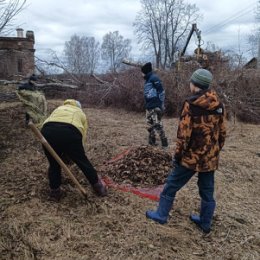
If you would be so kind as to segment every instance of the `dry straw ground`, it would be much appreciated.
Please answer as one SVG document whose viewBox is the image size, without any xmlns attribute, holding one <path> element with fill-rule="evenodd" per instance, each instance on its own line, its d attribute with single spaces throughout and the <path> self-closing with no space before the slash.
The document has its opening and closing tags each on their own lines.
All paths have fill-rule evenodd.
<svg viewBox="0 0 260 260">
<path fill-rule="evenodd" d="M 217 208 L 213 223 L 213 230 L 210 235 L 205 236 L 188 220 L 190 211 L 198 211 L 199 201 L 195 176 L 184 189 L 179 192 L 168 224 L 163 226 L 154 223 L 145 219 L 145 210 L 156 207 L 156 203 L 147 199 L 143 199 L 131 194 L 110 189 L 108 198 L 96 198 L 82 174 L 75 167 L 71 168 L 82 184 L 87 188 L 88 200 L 83 200 L 69 180 L 64 176 L 63 187 L 67 195 L 60 203 L 54 203 L 48 200 L 48 184 L 46 176 L 47 162 L 42 152 L 41 146 L 24 124 L 24 113 L 20 103 L 0 104 L 0 191 L 0 260 L 15 259 L 63 260 L 72 259 L 119 259 L 172 259 L 181 260 L 204 259 L 255 260 L 260 259 L 259 183 L 260 149 L 260 137 L 259 126 L 246 124 L 230 125 L 226 144 L 222 153 L 220 167 L 216 174 L 216 188 Z M 115 110 L 90 108 L 85 110 L 89 117 L 89 130 L 87 144 L 87 155 L 97 168 L 106 161 L 128 148 L 147 144 L 144 115 Z M 169 152 L 173 152 L 177 119 L 165 118 L 164 122 L 170 143 Z M 54 107 L 60 102 L 51 102 L 50 107 Z"/>
</svg>

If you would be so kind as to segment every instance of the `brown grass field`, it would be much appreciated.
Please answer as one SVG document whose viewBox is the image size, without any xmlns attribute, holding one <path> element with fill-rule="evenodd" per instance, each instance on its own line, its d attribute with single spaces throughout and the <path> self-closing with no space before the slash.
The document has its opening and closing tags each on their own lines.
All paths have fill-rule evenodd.
<svg viewBox="0 0 260 260">
<path fill-rule="evenodd" d="M 178 193 L 168 225 L 160 225 L 146 219 L 145 210 L 156 207 L 156 202 L 110 188 L 108 198 L 99 198 L 94 195 L 83 175 L 73 165 L 72 170 L 89 194 L 87 199 L 82 198 L 71 181 L 64 175 L 62 188 L 66 191 L 66 196 L 58 203 L 51 202 L 48 198 L 47 161 L 43 154 L 41 146 L 32 133 L 25 125 L 23 109 L 21 103 L 0 103 L 0 110 L 0 217 L 0 259 L 7 260 L 15 259 L 60 260 L 99 260 L 157 259 L 192 260 L 198 259 L 260 260 L 260 196 L 260 136 L 259 125 L 236 123 L 236 125 L 229 123 L 227 141 L 221 156 L 220 166 L 216 174 L 216 193 L 217 207 L 213 222 L 213 231 L 208 235 L 203 235 L 189 220 L 189 215 L 192 211 L 199 212 L 199 198 L 195 177 Z M 89 119 L 89 129 L 86 148 L 86 153 L 97 169 L 105 162 L 130 147 L 138 147 L 147 143 L 147 135 L 144 115 L 112 109 L 86 108 L 85 111 Z M 169 152 L 173 153 L 178 119 L 164 118 L 164 124 L 170 143 Z M 52 100 L 49 104 L 50 110 L 62 102 Z"/>
</svg>

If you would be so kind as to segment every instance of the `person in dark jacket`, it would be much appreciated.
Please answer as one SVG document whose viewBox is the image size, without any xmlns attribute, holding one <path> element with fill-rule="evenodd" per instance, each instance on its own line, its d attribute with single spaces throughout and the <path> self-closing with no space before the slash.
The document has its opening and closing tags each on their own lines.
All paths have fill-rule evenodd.
<svg viewBox="0 0 260 260">
<path fill-rule="evenodd" d="M 212 80 L 212 75 L 208 70 L 202 69 L 198 69 L 192 75 L 190 81 L 190 88 L 193 95 L 185 101 L 183 107 L 180 118 L 177 134 L 177 139 L 174 160 L 174 169 L 169 175 L 164 188 L 160 196 L 159 206 L 156 211 L 146 211 L 147 218 L 151 219 L 161 224 L 167 223 L 169 213 L 172 207 L 176 194 L 190 179 L 196 173 L 198 173 L 198 186 L 201 199 L 200 215 L 191 215 L 190 218 L 204 233 L 209 233 L 216 204 L 213 194 L 214 192 L 214 173 L 218 166 L 219 154 L 225 142 L 226 131 L 224 119 L 224 108 L 215 91 L 208 88 Z"/>
<path fill-rule="evenodd" d="M 21 84 L 18 86 L 18 90 L 26 90 L 35 91 L 36 89 L 35 84 L 34 84 L 37 80 L 37 76 L 34 74 L 33 74 L 29 77 L 28 82 L 25 82 Z"/>
<path fill-rule="evenodd" d="M 87 157 L 83 146 L 86 140 L 86 137 L 88 125 L 86 116 L 82 109 L 79 101 L 72 99 L 65 100 L 63 105 L 56 108 L 44 122 L 41 132 L 45 138 L 55 151 L 60 157 L 66 157 L 76 163 L 88 180 L 96 194 L 100 196 L 107 196 L 107 190 L 99 178 L 95 169 Z M 62 194 L 60 189 L 61 181 L 61 167 L 48 151 L 48 150 L 44 148 L 45 154 L 49 162 L 49 166 L 48 173 L 50 190 L 50 196 L 56 200 L 60 199 Z"/>
<path fill-rule="evenodd" d="M 150 145 L 156 145 L 156 131 L 159 135 L 161 140 L 162 147 L 168 147 L 168 142 L 162 123 L 162 119 L 164 108 L 165 92 L 160 79 L 152 70 L 152 65 L 149 61 L 141 67 L 141 70 L 144 75 L 145 82 L 144 87 L 144 96 L 145 100 L 146 116 L 148 127 L 149 136 L 148 141 Z"/>
</svg>

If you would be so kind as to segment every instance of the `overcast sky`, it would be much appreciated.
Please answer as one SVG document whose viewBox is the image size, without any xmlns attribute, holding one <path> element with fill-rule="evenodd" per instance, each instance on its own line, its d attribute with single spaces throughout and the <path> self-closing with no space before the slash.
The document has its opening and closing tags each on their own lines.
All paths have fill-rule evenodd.
<svg viewBox="0 0 260 260">
<path fill-rule="evenodd" d="M 134 54 L 137 58 L 139 51 L 134 33 L 133 23 L 137 13 L 141 8 L 139 0 L 45 0 L 28 0 L 26 9 L 17 17 L 16 23 L 25 30 L 33 30 L 35 34 L 36 46 L 36 55 L 42 56 L 46 50 L 51 49 L 59 53 L 63 50 L 65 41 L 68 41 L 73 34 L 88 36 L 94 36 L 97 40 L 101 42 L 103 37 L 106 33 L 118 30 L 123 37 L 132 39 L 134 50 Z M 203 20 L 197 23 L 198 28 L 202 31 L 201 35 L 205 46 L 208 41 L 215 43 L 219 47 L 225 49 L 230 48 L 238 52 L 239 42 L 242 42 L 240 46 L 243 52 L 247 51 L 246 40 L 246 35 L 251 34 L 256 23 L 255 16 L 256 5 L 257 0 L 188 0 L 187 2 L 196 4 L 203 16 Z M 195 38 L 192 38 L 191 45 L 195 43 Z"/>
</svg>

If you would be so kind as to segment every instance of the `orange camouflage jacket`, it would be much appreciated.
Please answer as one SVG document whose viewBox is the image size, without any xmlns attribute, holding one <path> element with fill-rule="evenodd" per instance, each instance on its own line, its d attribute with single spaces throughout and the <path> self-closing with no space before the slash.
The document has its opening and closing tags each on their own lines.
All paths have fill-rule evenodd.
<svg viewBox="0 0 260 260">
<path fill-rule="evenodd" d="M 218 166 L 219 154 L 225 142 L 226 132 L 224 110 L 223 104 L 220 101 L 215 91 L 211 90 L 202 90 L 186 100 L 184 103 L 177 132 L 177 140 L 174 158 L 182 165 L 197 172 L 207 172 L 216 170 Z"/>
</svg>

